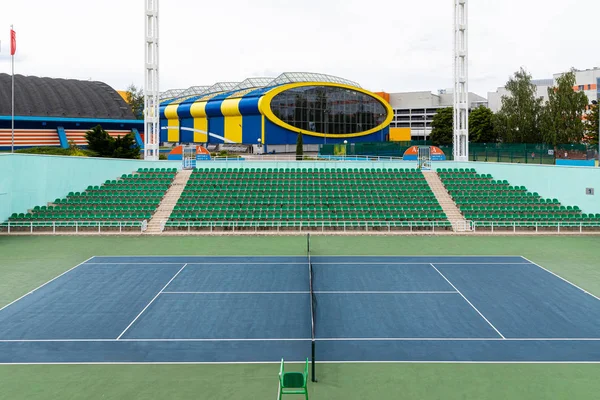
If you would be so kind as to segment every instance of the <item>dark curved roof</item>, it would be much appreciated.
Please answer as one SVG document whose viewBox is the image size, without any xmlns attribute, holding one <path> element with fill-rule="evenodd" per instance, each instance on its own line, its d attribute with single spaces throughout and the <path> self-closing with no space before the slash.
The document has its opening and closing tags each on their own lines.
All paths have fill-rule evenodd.
<svg viewBox="0 0 600 400">
<path fill-rule="evenodd" d="M 15 116 L 78 118 L 107 119 L 118 119 L 123 120 L 136 119 L 127 103 L 123 99 L 114 89 L 103 82 L 66 79 L 43 78 L 31 76 L 15 75 Z M 0 115 L 11 116 L 11 76 L 7 74 L 0 74 Z"/>
</svg>

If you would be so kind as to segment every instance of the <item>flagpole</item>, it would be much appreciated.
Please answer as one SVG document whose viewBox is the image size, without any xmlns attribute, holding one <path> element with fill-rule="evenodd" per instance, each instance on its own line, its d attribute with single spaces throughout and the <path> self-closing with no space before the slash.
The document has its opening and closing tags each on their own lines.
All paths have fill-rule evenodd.
<svg viewBox="0 0 600 400">
<path fill-rule="evenodd" d="M 15 105 L 14 106 L 15 101 L 14 97 L 15 95 L 15 91 L 14 87 L 15 83 L 14 76 L 14 54 L 11 50 L 11 54 L 12 76 L 12 82 L 11 105 L 11 153 L 14 153 L 14 119 L 15 109 L 14 111 Z M 11 26 L 11 33 L 13 29 L 14 29 L 12 25 Z M 11 38 L 11 47 L 12 45 L 12 36 Z"/>
</svg>

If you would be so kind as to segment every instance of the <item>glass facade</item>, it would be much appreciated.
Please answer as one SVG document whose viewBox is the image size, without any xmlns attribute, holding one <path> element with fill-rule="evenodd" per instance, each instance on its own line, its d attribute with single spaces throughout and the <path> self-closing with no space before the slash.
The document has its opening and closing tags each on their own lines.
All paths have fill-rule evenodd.
<svg viewBox="0 0 600 400">
<path fill-rule="evenodd" d="M 317 133 L 330 135 L 341 134 L 350 134 L 364 132 L 377 127 L 383 123 L 387 116 L 387 109 L 379 100 L 364 93 L 339 87 L 321 86 L 307 86 L 287 90 L 275 96 L 271 103 L 271 108 L 276 117 L 288 124 L 296 128 Z"/>
<path fill-rule="evenodd" d="M 597 78 L 597 101 L 600 101 L 600 78 Z"/>
</svg>

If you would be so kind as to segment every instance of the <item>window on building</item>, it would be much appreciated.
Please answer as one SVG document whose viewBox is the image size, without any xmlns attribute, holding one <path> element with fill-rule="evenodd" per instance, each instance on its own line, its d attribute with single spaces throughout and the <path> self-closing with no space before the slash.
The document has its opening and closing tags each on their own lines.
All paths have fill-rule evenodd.
<svg viewBox="0 0 600 400">
<path fill-rule="evenodd" d="M 274 114 L 284 122 L 296 128 L 314 132 L 330 134 L 347 134 L 364 132 L 377 127 L 383 123 L 387 116 L 387 111 L 383 104 L 375 98 L 361 92 L 344 88 L 323 86 L 305 86 L 287 90 L 274 97 L 271 103 L 271 108 Z"/>
</svg>

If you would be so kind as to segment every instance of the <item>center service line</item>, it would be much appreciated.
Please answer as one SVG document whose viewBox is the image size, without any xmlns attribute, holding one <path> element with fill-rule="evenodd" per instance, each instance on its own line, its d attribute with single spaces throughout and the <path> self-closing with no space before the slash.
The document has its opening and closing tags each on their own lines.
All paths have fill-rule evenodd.
<svg viewBox="0 0 600 400">
<path fill-rule="evenodd" d="M 183 266 L 169 281 L 156 295 L 146 306 L 135 318 L 121 333 L 117 338 L 116 340 L 120 340 L 120 339 L 126 332 L 138 319 L 145 311 L 168 286 L 179 274 L 188 264 L 187 263 L 183 265 Z"/>
<path fill-rule="evenodd" d="M 435 264 L 429 264 L 445 279 L 470 306 L 489 324 L 502 338 L 502 339 L 506 339 L 496 327 L 477 309 L 449 280 L 433 265 Z"/>
</svg>

